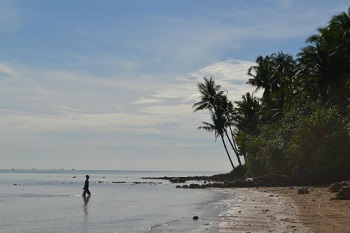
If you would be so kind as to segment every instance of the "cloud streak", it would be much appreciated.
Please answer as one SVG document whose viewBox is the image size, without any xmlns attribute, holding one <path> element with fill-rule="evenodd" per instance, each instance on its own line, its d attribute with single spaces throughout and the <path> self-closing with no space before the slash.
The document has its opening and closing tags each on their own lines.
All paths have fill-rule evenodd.
<svg viewBox="0 0 350 233">
<path fill-rule="evenodd" d="M 56 100 L 51 98 L 56 98 L 56 94 L 46 96 L 47 106 L 51 103 L 57 103 L 49 108 L 53 110 L 51 114 L 33 114 L 29 112 L 24 112 L 17 114 L 13 112 L 3 112 L 0 116 L 1 121 L 0 126 L 4 132 L 13 133 L 26 133 L 65 131 L 69 132 L 76 131 L 85 131 L 89 132 L 96 131 L 115 131 L 120 133 L 133 129 L 139 132 L 143 129 L 147 131 L 153 128 L 154 132 L 159 131 L 159 125 L 169 124 L 183 118 L 185 125 L 186 119 L 192 118 L 192 122 L 197 117 L 192 114 L 192 105 L 195 101 L 199 101 L 199 96 L 196 85 L 201 82 L 203 77 L 214 77 L 218 83 L 223 84 L 223 88 L 227 90 L 233 89 L 236 96 L 237 97 L 252 89 L 244 85 L 247 79 L 246 68 L 253 63 L 250 62 L 230 60 L 229 61 L 216 63 L 188 75 L 182 76 L 177 78 L 174 84 L 161 86 L 155 92 L 130 102 L 123 102 L 122 105 L 128 106 L 121 109 L 116 109 L 116 112 L 103 112 L 95 113 L 83 108 L 74 108 L 66 104 L 67 99 L 63 98 Z M 107 106 L 112 106 L 116 100 L 112 99 L 108 99 L 109 95 L 103 96 L 103 89 L 96 92 L 101 92 L 102 101 Z M 84 106 L 86 99 L 77 98 L 80 94 L 70 93 L 70 97 L 76 98 L 76 106 Z M 80 75 L 70 75 L 63 78 L 70 83 L 73 77 L 73 82 L 80 82 Z M 88 85 L 94 86 L 104 86 L 105 80 L 90 79 L 94 81 Z M 65 91 L 59 88 L 55 91 L 61 91 L 63 96 Z M 192 124 L 190 128 L 196 128 Z M 74 78 L 78 76 L 78 81 Z"/>
</svg>

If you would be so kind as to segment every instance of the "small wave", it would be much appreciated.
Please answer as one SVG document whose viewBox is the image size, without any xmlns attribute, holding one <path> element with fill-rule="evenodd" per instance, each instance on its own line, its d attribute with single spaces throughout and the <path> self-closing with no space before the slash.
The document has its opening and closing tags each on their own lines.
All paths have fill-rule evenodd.
<svg viewBox="0 0 350 233">
<path fill-rule="evenodd" d="M 172 226 L 180 222 L 180 220 L 171 220 L 169 221 L 168 221 L 161 223 L 156 224 L 149 227 L 146 232 L 153 232 L 157 230 L 159 228 L 167 227 Z"/>
</svg>

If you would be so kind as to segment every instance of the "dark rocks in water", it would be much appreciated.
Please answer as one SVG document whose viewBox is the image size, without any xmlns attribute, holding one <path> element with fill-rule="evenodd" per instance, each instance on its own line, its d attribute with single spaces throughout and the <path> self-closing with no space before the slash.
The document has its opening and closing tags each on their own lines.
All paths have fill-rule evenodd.
<svg viewBox="0 0 350 233">
<path fill-rule="evenodd" d="M 206 181 L 202 184 L 193 184 L 180 186 L 176 186 L 176 188 L 188 188 L 192 189 L 201 188 L 240 188 L 263 187 L 273 187 L 277 186 L 286 187 L 291 186 L 295 184 L 294 178 L 290 176 L 276 175 L 265 175 L 267 176 L 262 176 L 244 179 L 231 180 L 227 179 L 226 180 L 227 176 L 221 176 L 222 180 L 217 177 L 213 180 L 208 177 L 201 180 Z M 211 181 L 212 182 L 208 182 L 208 180 Z"/>
<path fill-rule="evenodd" d="M 200 218 L 197 216 L 193 216 L 193 218 L 192 219 L 196 221 L 197 220 Z"/>
<path fill-rule="evenodd" d="M 350 182 L 348 181 L 342 181 L 344 182 L 339 182 L 331 184 L 329 187 L 329 191 L 332 192 L 339 192 L 340 188 L 344 186 L 350 186 Z"/>
<path fill-rule="evenodd" d="M 162 184 L 161 182 L 155 183 L 157 182 L 141 182 L 135 181 L 137 182 L 132 182 L 132 184 L 149 184 L 153 185 Z"/>
<path fill-rule="evenodd" d="M 292 176 L 280 175 L 276 175 L 272 174 L 261 176 L 249 178 L 244 178 L 244 168 L 239 168 L 241 169 L 236 169 L 232 172 L 228 173 L 209 176 L 199 176 L 177 177 L 166 177 L 168 176 L 160 177 L 144 177 L 141 179 L 158 179 L 167 180 L 172 183 L 184 183 L 188 181 L 194 181 L 203 182 L 202 186 L 198 184 L 191 185 L 175 186 L 178 188 L 220 188 L 243 187 L 288 187 L 297 185 L 296 179 Z"/>
<path fill-rule="evenodd" d="M 185 183 L 186 181 L 186 179 L 182 177 L 174 177 L 168 180 L 172 183 Z"/>
<path fill-rule="evenodd" d="M 202 188 L 202 186 L 198 184 L 190 184 L 189 188 L 193 189 L 196 188 Z"/>
<path fill-rule="evenodd" d="M 308 187 L 300 187 L 298 190 L 298 194 L 309 194 L 309 192 Z"/>
<path fill-rule="evenodd" d="M 236 180 L 238 181 L 230 182 L 219 182 L 207 183 L 201 184 L 193 183 L 189 185 L 185 185 L 181 186 L 179 185 L 175 187 L 177 188 L 185 188 L 194 189 L 213 188 L 223 188 L 242 187 L 256 187 L 256 186 L 253 182 L 249 181 L 241 180 Z"/>
<path fill-rule="evenodd" d="M 153 185 L 162 184 L 162 182 L 144 182 L 134 181 L 136 182 L 131 182 L 131 184 L 148 184 Z M 123 181 L 112 181 L 112 183 L 117 184 L 124 184 L 128 182 Z"/>
</svg>

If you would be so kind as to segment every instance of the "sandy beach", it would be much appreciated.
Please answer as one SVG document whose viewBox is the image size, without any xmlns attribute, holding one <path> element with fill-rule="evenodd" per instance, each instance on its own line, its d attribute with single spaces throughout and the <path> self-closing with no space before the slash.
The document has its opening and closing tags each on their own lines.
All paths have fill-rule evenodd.
<svg viewBox="0 0 350 233">
<path fill-rule="evenodd" d="M 232 190 L 236 193 L 238 200 L 238 204 L 219 216 L 222 222 L 220 223 L 218 232 L 291 232 L 343 232 L 350 233 L 350 228 L 349 220 L 350 214 L 350 200 L 329 200 L 336 194 L 328 192 L 328 187 L 309 187 L 310 194 L 297 194 L 299 188 L 279 187 L 277 188 L 239 188 Z"/>
</svg>

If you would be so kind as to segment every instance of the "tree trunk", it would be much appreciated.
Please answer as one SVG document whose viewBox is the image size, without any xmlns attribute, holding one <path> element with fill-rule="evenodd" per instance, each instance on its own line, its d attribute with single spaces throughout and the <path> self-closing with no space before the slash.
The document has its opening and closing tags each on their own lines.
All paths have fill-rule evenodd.
<svg viewBox="0 0 350 233">
<path fill-rule="evenodd" d="M 234 170 L 235 167 L 233 163 L 227 148 L 226 145 L 226 144 L 224 140 L 224 138 L 222 134 L 220 134 L 224 147 L 228 157 L 233 168 Z"/>
<path fill-rule="evenodd" d="M 238 150 L 237 149 L 233 144 L 231 140 L 228 135 L 226 128 L 224 131 L 225 131 L 226 137 L 227 137 L 230 144 L 232 148 L 236 155 L 239 165 L 242 166 L 241 160 L 239 156 Z"/>
</svg>

